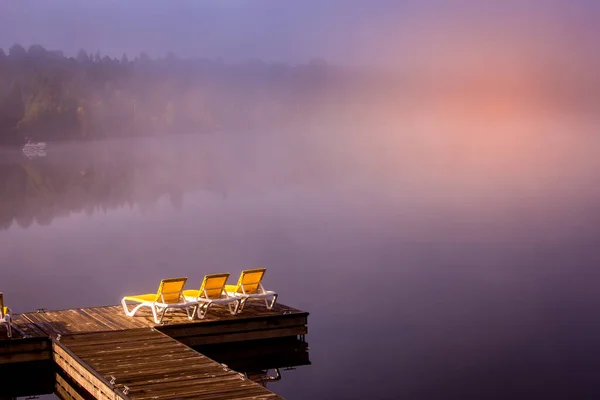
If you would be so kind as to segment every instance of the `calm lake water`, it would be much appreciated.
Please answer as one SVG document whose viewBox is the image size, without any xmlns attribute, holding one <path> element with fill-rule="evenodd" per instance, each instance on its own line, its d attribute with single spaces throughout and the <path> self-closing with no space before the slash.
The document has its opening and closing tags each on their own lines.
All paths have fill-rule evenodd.
<svg viewBox="0 0 600 400">
<path fill-rule="evenodd" d="M 529 129 L 507 133 L 499 126 L 477 136 L 462 131 L 442 135 L 426 129 L 404 136 L 382 131 L 360 135 L 348 129 L 326 134 L 319 132 L 255 133 L 191 136 L 50 145 L 47 157 L 27 159 L 15 149 L 0 150 L 0 287 L 14 312 L 117 304 L 123 295 L 154 291 L 160 278 L 186 275 L 192 284 L 208 273 L 230 272 L 234 280 L 243 268 L 266 267 L 265 286 L 280 293 L 281 302 L 310 312 L 308 341 L 310 364 L 281 372 L 282 380 L 268 384 L 268 388 L 289 399 L 422 399 L 593 398 L 600 395 L 600 142 L 590 123 L 543 121 Z"/>
</svg>

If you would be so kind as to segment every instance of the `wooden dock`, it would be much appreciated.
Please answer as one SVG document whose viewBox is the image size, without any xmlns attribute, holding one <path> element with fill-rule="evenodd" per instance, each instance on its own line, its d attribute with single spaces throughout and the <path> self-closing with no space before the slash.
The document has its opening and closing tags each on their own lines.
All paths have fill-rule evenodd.
<svg viewBox="0 0 600 400">
<path fill-rule="evenodd" d="M 52 362 L 59 367 L 54 377 L 55 393 L 63 398 L 76 399 L 94 398 L 99 399 L 182 399 L 186 398 L 219 399 L 280 399 L 247 374 L 239 373 L 195 350 L 207 345 L 234 345 L 248 341 L 280 341 L 292 338 L 303 338 L 307 331 L 307 313 L 278 303 L 272 310 L 266 310 L 263 303 L 248 303 L 242 314 L 230 315 L 224 307 L 214 307 L 205 319 L 189 321 L 183 311 L 168 312 L 162 325 L 155 324 L 149 311 L 127 318 L 120 306 L 112 306 L 27 313 L 13 316 L 14 339 L 8 339 L 0 327 L 0 370 L 9 366 L 11 370 L 28 363 Z M 309 363 L 306 356 L 306 361 L 299 360 L 300 365 Z M 4 395 L 0 387 L 0 398 Z"/>
</svg>

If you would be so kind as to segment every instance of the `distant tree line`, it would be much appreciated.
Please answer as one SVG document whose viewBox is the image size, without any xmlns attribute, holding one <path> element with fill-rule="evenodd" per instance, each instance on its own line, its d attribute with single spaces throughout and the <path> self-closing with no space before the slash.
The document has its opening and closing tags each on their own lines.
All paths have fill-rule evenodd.
<svg viewBox="0 0 600 400">
<path fill-rule="evenodd" d="M 543 72 L 512 84 L 505 84 L 501 75 L 493 71 L 475 76 L 468 73 L 449 77 L 444 74 L 443 63 L 414 71 L 334 66 L 321 59 L 314 59 L 302 65 L 268 63 L 255 59 L 229 64 L 219 59 L 182 59 L 171 53 L 154 60 L 144 53 L 131 59 L 126 54 L 117 59 L 80 50 L 75 57 L 66 57 L 61 51 L 48 51 L 38 44 L 27 48 L 16 43 L 6 51 L 0 49 L 0 144 L 22 143 L 29 137 L 35 140 L 88 140 L 119 136 L 165 135 L 183 133 L 238 132 L 245 130 L 326 125 L 331 122 L 337 127 L 344 124 L 355 127 L 359 122 L 366 122 L 366 134 L 374 123 L 391 122 L 402 112 L 410 112 L 410 106 L 429 110 L 432 105 L 453 106 L 464 102 L 467 114 L 481 108 L 482 102 L 489 101 L 493 110 L 500 96 L 506 96 L 508 105 L 524 95 L 535 95 L 535 103 L 596 112 L 600 99 L 600 81 L 596 74 L 573 73 L 544 64 Z M 430 102 L 431 98 L 442 95 L 443 99 Z"/>
<path fill-rule="evenodd" d="M 125 54 L 119 59 L 103 56 L 98 52 L 92 55 L 81 49 L 76 57 L 65 57 L 61 51 L 48 51 L 38 44 L 28 48 L 15 44 L 6 52 L 0 48 L 0 144 L 22 143 L 28 136 L 35 140 L 93 139 L 111 136 L 165 134 L 234 130 L 283 126 L 301 121 L 321 104 L 332 103 L 333 96 L 343 99 L 349 86 L 356 83 L 356 74 L 328 65 L 324 60 L 316 59 L 302 65 L 268 64 L 258 60 L 249 60 L 243 63 L 227 64 L 220 60 L 198 59 L 181 59 L 169 52 L 166 57 L 153 60 L 144 53 L 130 60 Z"/>
</svg>

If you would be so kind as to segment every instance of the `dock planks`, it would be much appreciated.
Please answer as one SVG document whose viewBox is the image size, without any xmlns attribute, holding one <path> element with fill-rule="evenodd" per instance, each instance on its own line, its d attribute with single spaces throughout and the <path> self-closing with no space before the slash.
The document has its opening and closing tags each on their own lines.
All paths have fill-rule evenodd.
<svg viewBox="0 0 600 400">
<path fill-rule="evenodd" d="M 229 321 L 237 324 L 262 319 L 278 320 L 282 316 L 301 316 L 306 317 L 308 313 L 278 303 L 272 310 L 265 309 L 264 305 L 248 303 L 242 314 L 232 316 L 225 307 L 214 306 L 204 319 L 189 320 L 184 312 L 177 310 L 167 311 L 162 325 L 154 323 L 150 310 L 142 308 L 132 318 L 125 315 L 121 306 L 108 306 L 28 313 L 18 316 L 33 324 L 46 334 L 53 336 L 81 333 L 109 331 L 153 327 L 165 329 L 174 326 L 180 327 L 201 326 L 207 327 L 215 324 L 219 325 Z"/>
<path fill-rule="evenodd" d="M 189 320 L 184 312 L 176 310 L 167 313 L 163 325 L 155 324 L 150 311 L 142 309 L 133 317 L 126 316 L 120 306 L 112 306 L 29 313 L 20 316 L 25 321 L 36 326 L 44 334 L 51 337 L 93 332 L 106 332 L 146 328 L 156 328 L 187 345 L 192 346 L 305 335 L 307 331 L 307 313 L 279 303 L 271 310 L 267 310 L 262 303 L 257 304 L 249 302 L 246 306 L 243 313 L 238 315 L 231 315 L 225 307 L 214 306 L 207 317 L 201 320 Z"/>
<path fill-rule="evenodd" d="M 246 399 L 251 397 L 266 399 L 282 399 L 280 397 L 254 382 L 201 354 L 155 329 L 145 329 L 113 331 L 106 333 L 89 333 L 62 337 L 55 345 L 60 348 L 54 352 L 67 359 L 67 350 L 78 359 L 77 364 L 97 373 L 95 387 L 104 386 L 97 398 L 114 396 L 115 389 L 124 395 L 119 397 L 143 400 L 148 399 L 200 398 L 207 399 Z M 86 380 L 82 378 L 84 385 Z"/>
<path fill-rule="evenodd" d="M 4 325 L 0 325 L 0 366 L 26 362 L 47 361 L 51 360 L 51 347 L 48 341 L 47 335 L 38 327 L 33 323 L 25 318 L 21 315 L 14 315 L 13 322 L 12 339 L 9 339 Z"/>
<path fill-rule="evenodd" d="M 231 315 L 225 307 L 214 306 L 205 319 L 189 321 L 184 311 L 167 312 L 162 325 L 155 324 L 149 310 L 142 310 L 133 317 L 126 316 L 120 305 L 18 314 L 13 316 L 14 335 L 11 340 L 0 330 L 0 367 L 11 368 L 32 365 L 37 362 L 53 362 L 61 368 L 54 381 L 56 393 L 64 398 L 129 399 L 182 399 L 191 398 L 214 399 L 277 399 L 281 398 L 257 383 L 187 346 L 226 344 L 261 339 L 303 337 L 307 332 L 307 313 L 279 303 L 271 310 L 267 310 L 262 302 L 249 302 L 241 314 Z M 301 359 L 299 365 L 310 363 Z"/>
</svg>

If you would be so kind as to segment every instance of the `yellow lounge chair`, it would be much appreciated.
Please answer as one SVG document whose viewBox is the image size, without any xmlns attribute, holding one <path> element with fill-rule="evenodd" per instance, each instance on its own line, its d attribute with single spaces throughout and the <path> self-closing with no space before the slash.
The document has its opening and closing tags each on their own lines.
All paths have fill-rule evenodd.
<svg viewBox="0 0 600 400">
<path fill-rule="evenodd" d="M 9 308 L 4 305 L 3 294 L 4 293 L 0 292 L 0 323 L 6 325 L 7 333 L 7 335 L 10 339 L 12 336 L 12 332 L 11 317 Z"/>
<path fill-rule="evenodd" d="M 267 309 L 272 309 L 276 302 L 278 296 L 277 292 L 265 290 L 261 282 L 266 270 L 265 268 L 258 268 L 256 269 L 245 270 L 241 272 L 237 285 L 226 285 L 226 290 L 229 295 L 240 298 L 240 304 L 238 308 L 238 312 L 241 312 L 247 300 L 253 298 L 257 298 L 264 299 Z"/>
<path fill-rule="evenodd" d="M 212 304 L 227 304 L 229 310 L 232 315 L 236 315 L 240 301 L 237 297 L 231 297 L 226 293 L 225 286 L 230 273 L 223 273 L 221 274 L 210 274 L 205 276 L 199 290 L 184 290 L 183 294 L 186 301 L 194 301 L 198 303 L 198 308 L 197 312 L 198 318 L 203 319 L 206 315 L 209 309 Z"/>
<path fill-rule="evenodd" d="M 132 316 L 142 307 L 150 307 L 154 318 L 154 322 L 158 324 L 162 323 L 162 320 L 166 311 L 171 308 L 181 309 L 185 309 L 189 319 L 192 319 L 198 305 L 195 301 L 190 302 L 185 300 L 183 296 L 183 288 L 188 278 L 182 278 L 175 278 L 163 279 L 160 284 L 156 294 L 145 294 L 129 296 L 124 297 L 121 302 L 124 310 L 127 316 Z M 130 312 L 127 302 L 139 303 Z M 160 312 L 160 318 L 158 315 Z"/>
</svg>

